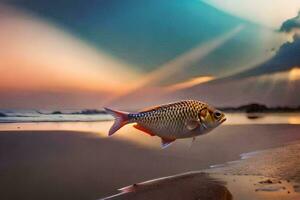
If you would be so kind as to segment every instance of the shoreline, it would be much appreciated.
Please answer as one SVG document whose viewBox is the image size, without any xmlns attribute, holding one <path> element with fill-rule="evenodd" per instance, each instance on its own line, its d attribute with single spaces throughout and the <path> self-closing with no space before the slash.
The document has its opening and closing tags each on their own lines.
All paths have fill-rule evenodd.
<svg viewBox="0 0 300 200">
<path fill-rule="evenodd" d="M 94 122 L 106 122 L 113 121 L 113 117 L 107 114 L 53 114 L 47 115 L 28 115 L 20 116 L 8 115 L 4 117 L 0 117 L 0 124 L 7 124 L 28 123 L 66 123 L 87 122 L 85 123 Z M 257 124 L 300 124 L 300 112 L 274 112 L 256 113 L 234 112 L 226 112 L 227 117 L 229 120 L 224 123 L 225 125 Z"/>
</svg>

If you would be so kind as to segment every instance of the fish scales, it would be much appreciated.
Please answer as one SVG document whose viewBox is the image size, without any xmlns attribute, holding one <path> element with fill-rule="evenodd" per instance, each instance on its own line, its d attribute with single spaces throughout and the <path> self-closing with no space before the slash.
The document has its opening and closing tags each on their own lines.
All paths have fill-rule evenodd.
<svg viewBox="0 0 300 200">
<path fill-rule="evenodd" d="M 158 133 L 162 136 L 168 135 L 170 137 L 177 137 L 186 132 L 186 126 L 185 122 L 188 120 L 198 120 L 198 114 L 201 109 L 207 107 L 207 105 L 201 102 L 188 100 L 189 101 L 184 101 L 176 103 L 164 105 L 134 114 L 130 114 L 129 117 L 131 117 L 131 121 L 139 124 L 146 128 L 150 129 L 154 132 Z"/>
<path fill-rule="evenodd" d="M 108 108 L 105 108 L 108 113 L 114 116 L 115 121 L 109 131 L 109 136 L 113 135 L 117 131 L 126 124 L 135 123 L 134 127 L 139 130 L 149 134 L 152 136 L 157 136 L 161 137 L 162 143 L 162 147 L 164 148 L 168 146 L 177 139 L 184 138 L 194 138 L 197 136 L 205 134 L 218 126 L 226 120 L 224 113 L 203 102 L 192 100 L 185 100 L 187 101 L 182 101 L 154 107 L 137 113 L 131 113 L 113 110 Z"/>
</svg>

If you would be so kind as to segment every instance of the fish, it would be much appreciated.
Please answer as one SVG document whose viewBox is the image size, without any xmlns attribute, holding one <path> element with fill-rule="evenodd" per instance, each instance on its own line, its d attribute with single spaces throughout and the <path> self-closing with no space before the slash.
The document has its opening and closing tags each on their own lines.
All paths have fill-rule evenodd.
<svg viewBox="0 0 300 200">
<path fill-rule="evenodd" d="M 195 137 L 206 134 L 223 123 L 226 119 L 225 114 L 219 110 L 208 104 L 197 100 L 184 100 L 182 101 L 160 105 L 144 109 L 138 112 L 131 113 L 127 112 L 110 109 L 105 107 L 106 112 L 114 117 L 115 121 L 109 131 L 108 136 L 111 136 L 124 126 L 128 124 L 134 124 L 133 127 L 151 136 L 157 136 L 161 138 L 162 149 L 168 146 L 178 139 L 191 138 L 195 141 Z"/>
</svg>

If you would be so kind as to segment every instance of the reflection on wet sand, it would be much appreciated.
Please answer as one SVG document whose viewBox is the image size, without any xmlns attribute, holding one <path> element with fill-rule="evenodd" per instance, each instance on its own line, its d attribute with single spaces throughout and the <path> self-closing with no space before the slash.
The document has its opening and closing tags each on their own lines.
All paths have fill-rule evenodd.
<svg viewBox="0 0 300 200">
<path fill-rule="evenodd" d="M 291 124 L 300 124 L 300 116 L 292 116 L 288 118 L 288 123 Z"/>
<path fill-rule="evenodd" d="M 228 113 L 227 115 L 226 113 L 227 119 L 227 121 L 223 124 L 228 125 L 251 124 L 300 124 L 300 113 L 255 113 L 250 114 L 236 113 Z"/>
<path fill-rule="evenodd" d="M 90 133 L 93 133 L 94 136 L 102 138 L 104 137 L 108 137 L 107 134 L 109 129 L 112 125 L 114 121 L 103 121 L 101 122 L 50 122 L 28 123 L 6 123 L 0 124 L 0 130 L 11 131 L 47 131 L 51 130 L 58 131 L 60 130 L 65 131 L 78 131 Z M 115 139 L 122 140 L 146 147 L 156 148 L 160 148 L 160 142 L 159 138 L 155 137 L 151 137 L 148 135 L 132 127 L 132 125 L 128 125 L 123 127 L 116 136 L 113 136 L 109 139 Z"/>
</svg>

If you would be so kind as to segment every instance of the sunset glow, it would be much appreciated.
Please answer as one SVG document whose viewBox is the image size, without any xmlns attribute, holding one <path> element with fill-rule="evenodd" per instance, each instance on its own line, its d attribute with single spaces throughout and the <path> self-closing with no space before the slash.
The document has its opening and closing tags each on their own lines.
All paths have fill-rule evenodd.
<svg viewBox="0 0 300 200">
<path fill-rule="evenodd" d="M 289 80 L 292 81 L 300 80 L 300 68 L 298 67 L 293 68 L 291 71 L 290 69 L 289 76 Z"/>
<path fill-rule="evenodd" d="M 128 84 L 123 84 L 139 75 L 123 63 L 98 50 L 92 48 L 76 38 L 60 30 L 52 24 L 31 17 L 17 10 L 1 6 L 0 9 L 1 14 L 0 23 L 1 28 L 0 33 L 0 43 L 6 48 L 1 48 L 0 53 L 0 72 L 1 76 L 0 83 L 0 90 L 51 91 L 75 90 L 80 91 L 100 91 L 116 93 L 119 91 L 127 89 Z"/>
<path fill-rule="evenodd" d="M 258 80 L 263 82 L 264 81 L 271 81 L 275 83 L 278 81 L 288 81 L 290 82 L 300 80 L 300 69 L 299 67 L 295 67 L 290 70 L 279 72 L 272 73 L 264 75 L 259 76 L 258 79 Z"/>
<path fill-rule="evenodd" d="M 293 116 L 295 117 L 289 117 L 288 120 L 289 124 L 300 124 L 300 117 Z"/>
<path fill-rule="evenodd" d="M 184 82 L 178 83 L 170 86 L 166 89 L 173 90 L 178 90 L 191 87 L 196 85 L 210 81 L 214 79 L 216 77 L 210 76 L 201 76 L 199 77 L 193 78 L 188 80 Z"/>
</svg>

